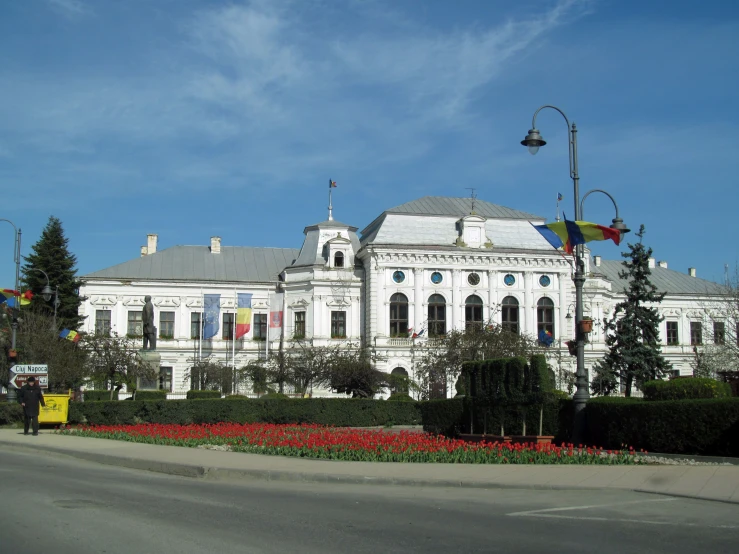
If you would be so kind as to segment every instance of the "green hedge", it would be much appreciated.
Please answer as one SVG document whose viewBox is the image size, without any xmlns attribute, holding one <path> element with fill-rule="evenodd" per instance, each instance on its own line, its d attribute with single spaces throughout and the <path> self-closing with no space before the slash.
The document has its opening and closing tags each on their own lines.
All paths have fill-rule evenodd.
<svg viewBox="0 0 739 554">
<path fill-rule="evenodd" d="M 83 393 L 85 401 L 109 401 L 111 398 L 111 390 L 85 390 Z M 113 400 L 118 400 L 118 392 L 114 390 L 113 395 Z"/>
<path fill-rule="evenodd" d="M 186 394 L 186 399 L 210 399 L 215 398 L 220 399 L 222 394 L 218 391 L 208 390 L 189 390 Z"/>
<path fill-rule="evenodd" d="M 739 456 L 739 398 L 656 401 L 643 401 L 636 399 L 610 398 L 597 398 L 589 401 L 586 410 L 589 444 L 606 448 L 619 448 L 623 445 L 658 453 L 690 454 L 722 456 Z"/>
<path fill-rule="evenodd" d="M 710 378 L 679 378 L 667 381 L 655 380 L 644 383 L 641 388 L 644 394 L 644 399 L 649 401 L 717 398 L 726 398 L 731 397 L 731 389 L 730 385 Z"/>
<path fill-rule="evenodd" d="M 167 400 L 167 392 L 163 390 L 142 390 L 140 391 L 136 391 L 135 396 L 136 400 Z"/>
<path fill-rule="evenodd" d="M 389 396 L 388 401 L 409 402 L 415 402 L 415 400 L 407 394 L 405 393 L 394 393 Z"/>
<path fill-rule="evenodd" d="M 21 422 L 23 421 L 23 410 L 19 403 L 2 402 L 0 405 L 0 425 L 9 425 Z"/>
<path fill-rule="evenodd" d="M 363 427 L 393 425 L 416 425 L 422 423 L 417 403 L 393 402 L 365 399 L 345 399 L 257 400 L 224 402 L 219 399 L 185 400 L 70 403 L 70 422 L 100 425 L 131 424 L 143 422 L 184 424 L 193 423 L 237 422 L 242 423 L 262 422 L 267 423 L 313 423 L 329 425 Z"/>
<path fill-rule="evenodd" d="M 432 400 L 418 403 L 424 430 L 432 433 L 441 434 L 452 437 L 460 433 L 462 428 L 465 410 L 465 400 L 461 396 L 453 399 L 448 399 Z"/>
</svg>

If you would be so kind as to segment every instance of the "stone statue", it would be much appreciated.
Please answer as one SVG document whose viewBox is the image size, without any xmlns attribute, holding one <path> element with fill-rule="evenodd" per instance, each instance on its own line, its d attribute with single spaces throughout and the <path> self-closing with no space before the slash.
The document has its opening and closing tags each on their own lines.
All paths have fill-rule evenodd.
<svg viewBox="0 0 739 554">
<path fill-rule="evenodd" d="M 157 330 L 154 324 L 154 309 L 150 295 L 145 295 L 145 303 L 142 314 L 143 328 L 143 350 L 156 350 L 156 340 Z"/>
</svg>

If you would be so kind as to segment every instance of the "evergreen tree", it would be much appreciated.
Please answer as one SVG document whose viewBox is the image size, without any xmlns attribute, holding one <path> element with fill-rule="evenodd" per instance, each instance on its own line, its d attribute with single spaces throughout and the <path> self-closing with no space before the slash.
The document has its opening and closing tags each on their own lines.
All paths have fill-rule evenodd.
<svg viewBox="0 0 739 554">
<path fill-rule="evenodd" d="M 83 319 L 78 313 L 80 304 L 79 289 L 81 283 L 76 274 L 76 257 L 68 250 L 68 240 L 65 236 L 61 221 L 51 215 L 38 242 L 32 246 L 32 253 L 25 258 L 26 263 L 23 267 L 23 281 L 24 289 L 33 291 L 34 296 L 30 306 L 52 313 L 54 309 L 54 296 L 48 301 L 44 300 L 41 294 L 46 282 L 45 276 L 38 269 L 48 274 L 51 290 L 58 286 L 57 328 L 77 330 Z"/>
<path fill-rule="evenodd" d="M 629 244 L 630 251 L 621 255 L 628 260 L 621 263 L 625 269 L 618 274 L 621 279 L 628 280 L 628 284 L 624 291 L 626 299 L 616 305 L 612 319 L 605 319 L 607 355 L 594 367 L 594 376 L 590 387 L 594 393 L 609 394 L 617 390 L 620 383 L 625 389 L 626 396 L 631 396 L 632 386 L 648 380 L 665 377 L 671 368 L 670 364 L 665 360 L 660 351 L 659 326 L 663 319 L 654 305 L 661 302 L 665 294 L 657 292 L 657 288 L 650 281 L 649 259 L 653 250 L 644 246 L 642 240 L 645 232 L 642 224 L 636 236 L 640 238 L 638 244 Z"/>
</svg>

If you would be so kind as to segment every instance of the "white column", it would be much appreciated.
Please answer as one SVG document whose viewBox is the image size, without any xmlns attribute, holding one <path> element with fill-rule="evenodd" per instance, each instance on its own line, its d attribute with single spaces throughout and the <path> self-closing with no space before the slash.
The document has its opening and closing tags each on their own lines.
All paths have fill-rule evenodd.
<svg viewBox="0 0 739 554">
<path fill-rule="evenodd" d="M 424 300 L 423 295 L 423 269 L 419 268 L 413 269 L 414 279 L 414 319 L 411 324 L 413 328 L 414 332 L 419 332 L 424 319 L 423 314 L 423 304 Z"/>
<path fill-rule="evenodd" d="M 384 268 L 378 264 L 376 269 L 377 283 L 377 291 L 376 302 L 377 306 L 376 319 L 376 336 L 387 336 L 389 331 L 386 324 L 388 316 L 388 305 L 386 305 L 385 288 L 385 273 Z"/>
<path fill-rule="evenodd" d="M 461 281 L 462 273 L 460 269 L 452 269 L 452 315 L 451 328 L 460 330 L 464 328 L 463 321 L 463 307 L 464 299 L 462 298 L 461 285 Z"/>
<path fill-rule="evenodd" d="M 488 277 L 488 307 L 487 318 L 491 319 L 498 308 L 499 298 L 498 300 L 497 279 L 497 271 L 492 269 L 487 271 Z M 500 315 L 496 315 L 495 319 L 499 324 L 501 320 Z"/>
<path fill-rule="evenodd" d="M 524 333 L 536 335 L 536 323 L 533 296 L 533 273 L 527 270 L 524 274 L 524 296 L 523 317 L 523 324 L 522 328 Z"/>
<path fill-rule="evenodd" d="M 560 338 L 564 341 L 569 340 L 571 338 L 568 333 L 566 316 L 568 311 L 569 299 L 567 292 L 568 288 L 567 289 L 568 274 L 564 273 L 558 273 L 557 277 L 559 285 L 559 294 L 560 298 L 559 303 L 559 313 L 557 318 L 558 324 L 558 328 L 555 333 L 555 339 Z"/>
</svg>

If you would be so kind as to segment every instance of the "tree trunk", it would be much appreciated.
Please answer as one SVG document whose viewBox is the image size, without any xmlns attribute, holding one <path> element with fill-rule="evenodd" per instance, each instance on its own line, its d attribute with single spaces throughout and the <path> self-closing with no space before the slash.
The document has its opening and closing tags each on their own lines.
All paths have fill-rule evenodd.
<svg viewBox="0 0 739 554">
<path fill-rule="evenodd" d="M 543 435 L 543 403 L 540 407 L 539 427 L 539 430 L 538 435 L 541 436 Z"/>
<path fill-rule="evenodd" d="M 632 386 L 633 382 L 633 376 L 627 376 L 626 381 L 625 396 L 627 397 L 631 397 Z"/>
</svg>

